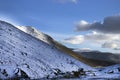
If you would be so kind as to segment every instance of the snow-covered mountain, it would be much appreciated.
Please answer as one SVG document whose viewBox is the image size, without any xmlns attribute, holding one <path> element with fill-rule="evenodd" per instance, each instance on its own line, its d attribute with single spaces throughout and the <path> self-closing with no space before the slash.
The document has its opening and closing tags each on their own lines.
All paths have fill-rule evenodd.
<svg viewBox="0 0 120 80">
<path fill-rule="evenodd" d="M 80 56 L 76 54 L 74 56 L 73 52 L 70 51 L 68 51 L 72 49 L 69 49 L 53 40 L 51 37 L 39 31 L 32 27 L 23 27 L 25 26 L 20 27 L 16 27 L 12 25 L 9 23 L 2 21 L 0 21 L 0 65 L 0 79 L 16 79 L 20 78 L 41 79 L 41 78 L 44 80 L 47 78 L 55 78 L 53 77 L 61 78 L 59 77 L 65 78 L 69 78 L 69 76 L 74 77 L 76 77 L 81 80 L 91 80 L 104 79 L 102 80 L 111 79 L 120 79 L 120 75 L 119 77 L 120 71 L 120 65 L 115 65 L 103 68 L 96 69 L 89 66 L 85 64 L 91 62 L 90 59 L 87 59 Z"/>
<path fill-rule="evenodd" d="M 60 71 L 64 73 L 67 72 L 77 71 L 82 68 L 86 71 L 89 70 L 94 71 L 96 70 L 87 65 L 79 61 L 62 51 L 61 51 L 52 45 L 47 44 L 50 43 L 45 36 L 47 35 L 40 35 L 42 34 L 36 35 L 37 31 L 34 29 L 30 27 L 29 28 L 25 27 L 19 28 L 19 29 L 12 25 L 6 22 L 2 21 L 0 21 L 0 59 L 0 78 L 4 79 L 9 78 L 21 76 L 28 77 L 32 79 L 36 79 L 53 76 L 57 75 L 55 73 L 56 71 Z M 41 37 L 42 37 L 43 40 L 41 40 Z M 37 39 L 39 38 L 40 36 L 40 39 Z M 36 38 L 37 36 L 38 38 Z M 50 39 L 52 39 L 51 37 Z"/>
<path fill-rule="evenodd" d="M 29 26 L 16 26 L 17 28 L 30 35 L 40 40 L 41 40 L 46 43 L 57 48 L 58 49 L 68 54 L 69 55 L 70 55 L 75 58 L 78 59 L 78 60 L 83 62 L 91 66 L 99 66 L 102 64 L 98 64 L 98 61 L 96 64 L 96 60 L 94 60 L 90 59 L 78 54 L 65 46 L 54 40 L 53 38 L 46 34 L 41 32 L 41 31 L 38 30 L 33 27 Z M 74 50 L 77 51 L 79 51 L 79 49 Z M 86 52 L 86 49 L 85 50 Z"/>
</svg>

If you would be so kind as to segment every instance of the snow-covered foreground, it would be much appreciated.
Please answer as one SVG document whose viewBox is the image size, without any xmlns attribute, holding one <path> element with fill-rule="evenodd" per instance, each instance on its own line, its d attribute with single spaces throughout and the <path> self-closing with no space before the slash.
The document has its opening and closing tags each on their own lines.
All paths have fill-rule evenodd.
<svg viewBox="0 0 120 80">
<path fill-rule="evenodd" d="M 119 72 L 114 74 L 114 73 L 109 74 L 107 69 L 110 69 L 108 68 L 107 68 L 100 70 L 95 69 L 79 61 L 67 54 L 62 51 L 58 50 L 57 48 L 52 45 L 50 45 L 51 42 L 47 41 L 52 38 L 49 38 L 45 35 L 42 33 L 37 32 L 34 28 L 29 27 L 29 28 L 24 27 L 24 28 L 17 28 L 10 24 L 3 21 L 0 21 L 0 77 L 1 79 L 18 78 L 20 77 L 33 79 L 56 78 L 74 78 L 76 77 L 84 79 L 87 77 L 87 79 L 90 78 L 109 78 L 113 77 L 118 78 L 119 76 Z M 39 34 L 39 35 L 36 34 L 40 33 Z M 37 33 L 32 33 L 35 32 Z"/>
</svg>

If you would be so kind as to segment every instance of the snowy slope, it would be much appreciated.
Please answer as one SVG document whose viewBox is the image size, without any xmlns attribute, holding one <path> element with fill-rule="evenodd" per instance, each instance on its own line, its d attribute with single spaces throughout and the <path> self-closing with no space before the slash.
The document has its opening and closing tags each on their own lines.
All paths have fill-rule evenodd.
<svg viewBox="0 0 120 80">
<path fill-rule="evenodd" d="M 44 42 L 49 44 L 52 45 L 54 44 L 54 40 L 49 36 L 47 34 L 43 33 L 42 32 L 38 30 L 33 27 L 29 26 L 14 26 L 16 27 L 22 31 L 28 34 L 29 34 L 34 37 L 43 41 Z"/>
<path fill-rule="evenodd" d="M 36 79 L 46 77 L 47 75 L 54 76 L 54 74 L 52 74 L 54 71 L 54 69 L 59 69 L 63 72 L 72 71 L 76 71 L 80 68 L 84 68 L 84 70 L 96 70 L 79 61 L 70 56 L 63 52 L 57 49 L 53 46 L 46 43 L 30 35 L 25 33 L 22 31 L 18 29 L 12 25 L 3 21 L 0 21 L 0 57 L 0 78 L 8 78 L 16 76 L 22 75 L 22 72 L 23 73 L 31 78 Z M 28 31 L 30 30 L 28 29 L 27 29 Z"/>
<path fill-rule="evenodd" d="M 41 32 L 41 31 L 38 30 L 33 27 L 29 26 L 16 26 L 17 28 L 30 35 L 40 40 L 41 40 L 46 43 L 53 46 L 62 51 L 75 58 L 79 60 L 80 61 L 84 62 L 84 63 L 89 65 L 92 66 L 98 66 L 101 64 L 97 64 L 96 61 L 93 60 L 85 57 L 81 55 L 80 55 L 77 53 L 73 51 L 65 46 L 58 42 L 53 39 L 52 40 L 52 36 L 51 38 L 50 36 L 46 34 Z"/>
<path fill-rule="evenodd" d="M 120 64 L 116 64 L 116 65 L 109 66 L 102 69 L 102 72 L 112 74 L 120 74 Z"/>
<path fill-rule="evenodd" d="M 98 69 L 101 74 L 100 74 L 96 76 L 91 78 L 97 79 L 110 80 L 120 80 L 120 64 L 115 64 L 117 65 L 107 66 L 109 67 L 100 68 Z"/>
</svg>

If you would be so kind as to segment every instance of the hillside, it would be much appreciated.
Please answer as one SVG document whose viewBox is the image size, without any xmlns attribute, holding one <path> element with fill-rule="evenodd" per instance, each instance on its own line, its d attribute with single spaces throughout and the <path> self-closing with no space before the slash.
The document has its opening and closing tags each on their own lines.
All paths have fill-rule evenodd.
<svg viewBox="0 0 120 80">
<path fill-rule="evenodd" d="M 118 54 L 107 52 L 93 51 L 88 51 L 76 50 L 78 51 L 74 50 L 73 51 L 78 53 L 78 54 L 83 56 L 89 59 L 97 60 L 103 62 L 104 63 L 108 63 L 108 65 L 111 65 L 120 63 L 120 54 Z"/>
<path fill-rule="evenodd" d="M 49 75 L 49 77 L 52 76 L 56 76 L 54 73 L 57 71 L 55 70 L 59 70 L 64 73 L 70 71 L 68 72 L 77 71 L 82 68 L 86 71 L 89 70 L 94 70 L 92 71 L 96 70 L 83 63 L 77 60 L 66 53 L 65 52 L 58 49 L 52 45 L 50 45 L 42 41 L 41 40 L 34 37 L 18 29 L 12 25 L 6 22 L 2 21 L 0 21 L 0 58 L 0 69 L 1 73 L 0 74 L 0 78 L 9 78 L 17 76 L 23 76 L 28 77 L 32 79 L 36 79 L 43 78 Z"/>
<path fill-rule="evenodd" d="M 96 59 L 92 58 L 87 58 L 89 57 L 84 56 L 84 54 L 79 54 L 74 51 L 59 43 L 53 39 L 53 38 L 46 34 L 41 32 L 41 31 L 38 30 L 33 27 L 29 26 L 16 26 L 17 28 L 23 31 L 28 34 L 29 34 L 34 37 L 40 40 L 41 40 L 46 43 L 53 46 L 62 51 L 70 55 L 78 60 L 83 62 L 89 65 L 94 67 L 99 66 L 107 66 L 111 65 L 116 64 L 116 62 L 112 62 L 108 60 L 109 61 L 103 61 L 98 59 L 100 58 Z M 96 57 L 98 56 L 96 55 L 95 55 Z"/>
</svg>

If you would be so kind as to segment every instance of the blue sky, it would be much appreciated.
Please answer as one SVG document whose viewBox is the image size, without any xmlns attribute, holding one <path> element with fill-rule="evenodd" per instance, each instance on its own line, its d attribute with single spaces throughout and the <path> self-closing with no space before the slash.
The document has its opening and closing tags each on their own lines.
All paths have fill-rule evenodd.
<svg viewBox="0 0 120 80">
<path fill-rule="evenodd" d="M 109 51 L 115 52 L 119 52 L 119 50 L 114 50 L 107 48 L 101 48 L 101 46 L 96 43 L 94 44 L 88 44 L 92 42 L 91 41 L 87 41 L 87 44 L 86 42 L 81 44 L 69 44 L 61 41 L 67 38 L 73 37 L 73 36 L 90 34 L 91 33 L 92 35 L 92 32 L 86 31 L 80 31 L 76 32 L 75 29 L 76 24 L 80 21 L 83 20 L 88 21 L 86 22 L 92 23 L 96 21 L 99 22 L 103 22 L 104 18 L 108 16 L 116 15 L 120 14 L 120 0 L 0 0 L 0 19 L 5 20 L 9 21 L 7 22 L 12 22 L 13 24 L 27 26 L 33 26 L 42 31 L 47 33 L 53 37 L 57 40 L 61 42 L 69 47 L 82 48 L 90 48 L 94 50 Z"/>
</svg>

